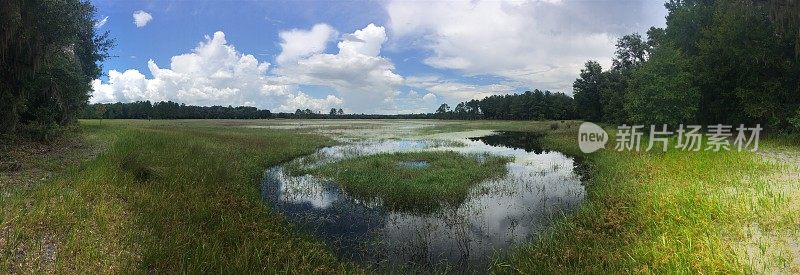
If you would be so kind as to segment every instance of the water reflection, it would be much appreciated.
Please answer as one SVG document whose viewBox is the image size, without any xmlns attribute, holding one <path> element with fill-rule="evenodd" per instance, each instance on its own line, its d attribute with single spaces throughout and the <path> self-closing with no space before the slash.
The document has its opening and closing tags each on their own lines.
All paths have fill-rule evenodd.
<svg viewBox="0 0 800 275">
<path fill-rule="evenodd" d="M 517 149 L 522 149 L 528 152 L 534 152 L 538 154 L 542 153 L 544 151 L 542 142 L 540 141 L 544 134 L 525 132 L 504 131 L 496 134 L 478 137 L 469 138 L 474 141 L 481 141 L 492 146 L 499 146 Z"/>
<path fill-rule="evenodd" d="M 521 133 L 501 134 L 461 140 L 399 140 L 367 141 L 325 148 L 312 155 L 295 160 L 295 164 L 313 166 L 353 157 L 379 153 L 430 150 L 449 150 L 477 156 L 483 153 L 514 157 L 514 161 L 507 164 L 508 173 L 505 177 L 482 182 L 473 188 L 467 200 L 457 207 L 444 207 L 426 214 L 386 210 L 378 200 L 362 201 L 346 195 L 335 183 L 309 175 L 290 176 L 285 167 L 273 167 L 266 172 L 262 187 L 264 198 L 290 221 L 325 240 L 334 251 L 344 258 L 393 270 L 409 268 L 427 270 L 448 266 L 460 271 L 485 271 L 493 254 L 525 239 L 547 227 L 554 218 L 577 206 L 584 197 L 584 190 L 579 177 L 574 171 L 576 163 L 570 158 L 558 152 L 542 150 L 536 136 L 523 137 Z"/>
</svg>

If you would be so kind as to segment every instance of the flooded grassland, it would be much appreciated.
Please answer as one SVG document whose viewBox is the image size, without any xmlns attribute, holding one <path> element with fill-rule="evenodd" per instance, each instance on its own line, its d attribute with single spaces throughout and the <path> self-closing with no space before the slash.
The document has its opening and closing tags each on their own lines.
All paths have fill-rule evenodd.
<svg viewBox="0 0 800 275">
<path fill-rule="evenodd" d="M 425 127 L 425 122 L 408 125 L 396 138 L 388 138 L 377 128 L 358 129 L 338 137 L 357 136 L 350 141 L 343 141 L 340 145 L 323 148 L 313 154 L 267 170 L 262 185 L 262 196 L 271 206 L 304 231 L 323 239 L 340 257 L 376 268 L 425 270 L 486 271 L 493 257 L 545 230 L 553 221 L 574 210 L 584 198 L 584 187 L 575 168 L 578 164 L 570 157 L 554 150 L 545 150 L 541 145 L 542 134 L 527 132 L 499 132 L 484 130 L 454 132 L 426 135 L 413 131 Z M 365 132 L 377 133 L 373 137 L 363 136 Z"/>
<path fill-rule="evenodd" d="M 759 152 L 618 152 L 610 149 L 582 155 L 576 144 L 577 121 L 302 120 L 258 120 L 81 120 L 81 135 L 87 146 L 99 148 L 95 156 L 29 186 L 6 189 L 0 203 L 0 273 L 339 273 L 464 271 L 468 272 L 572 274 L 579 273 L 800 273 L 800 184 L 797 161 L 800 141 L 777 137 L 764 138 Z M 48 168 L 32 161 L 30 169 Z M 613 134 L 606 148 L 614 148 Z"/>
</svg>

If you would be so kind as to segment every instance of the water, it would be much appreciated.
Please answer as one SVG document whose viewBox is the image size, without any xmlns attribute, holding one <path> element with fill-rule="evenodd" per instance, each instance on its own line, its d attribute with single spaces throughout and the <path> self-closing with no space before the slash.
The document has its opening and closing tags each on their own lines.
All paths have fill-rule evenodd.
<svg viewBox="0 0 800 275">
<path fill-rule="evenodd" d="M 290 176 L 283 166 L 272 167 L 265 174 L 261 190 L 266 201 L 290 221 L 304 230 L 321 238 L 342 258 L 390 270 L 433 270 L 449 267 L 459 271 L 485 271 L 495 253 L 504 251 L 514 244 L 526 241 L 533 235 L 547 228 L 553 220 L 576 208 L 584 198 L 584 189 L 575 168 L 577 164 L 574 160 L 558 152 L 542 150 L 538 135 L 508 132 L 478 137 L 463 133 L 437 139 L 410 139 L 354 142 L 350 144 L 324 148 L 312 155 L 295 160 L 294 165 L 314 166 L 354 157 L 379 153 L 431 150 L 450 150 L 477 157 L 485 153 L 513 157 L 513 161 L 507 164 L 508 174 L 503 178 L 484 181 L 476 185 L 465 202 L 458 206 L 439 208 L 427 214 L 386 210 L 378 200 L 362 201 L 347 195 L 334 183 L 310 175 Z M 427 162 L 397 163 L 413 169 L 426 169 Z"/>
<path fill-rule="evenodd" d="M 429 165 L 428 161 L 424 160 L 415 160 L 411 161 L 402 161 L 398 162 L 398 166 L 409 169 L 424 169 L 428 167 Z"/>
</svg>

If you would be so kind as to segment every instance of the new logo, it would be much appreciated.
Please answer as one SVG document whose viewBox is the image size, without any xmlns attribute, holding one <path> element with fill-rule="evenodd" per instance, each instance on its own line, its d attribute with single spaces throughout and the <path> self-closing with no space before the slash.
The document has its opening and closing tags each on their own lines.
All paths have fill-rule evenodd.
<svg viewBox="0 0 800 275">
<path fill-rule="evenodd" d="M 607 133 L 599 126 L 593 123 L 589 122 L 585 122 L 580 125 L 578 133 L 578 141 L 580 150 L 584 153 L 591 153 L 603 148 L 606 144 L 609 138 Z"/>
</svg>

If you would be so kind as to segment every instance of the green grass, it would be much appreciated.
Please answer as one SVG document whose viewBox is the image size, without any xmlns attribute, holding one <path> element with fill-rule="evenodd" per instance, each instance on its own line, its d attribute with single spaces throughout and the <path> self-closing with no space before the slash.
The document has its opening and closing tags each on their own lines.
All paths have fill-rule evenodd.
<svg viewBox="0 0 800 275">
<path fill-rule="evenodd" d="M 576 129 L 550 131 L 544 142 L 552 148 L 583 159 L 588 167 L 587 198 L 578 212 L 557 223 L 552 229 L 494 261 L 493 271 L 500 273 L 747 273 L 798 272 L 796 236 L 798 226 L 798 180 L 775 176 L 785 172 L 786 167 L 766 161 L 752 152 L 685 152 L 672 150 L 667 152 L 620 152 L 604 150 L 586 156 L 577 149 Z M 613 148 L 613 139 L 605 148 Z M 768 237 L 755 238 L 756 234 Z"/>
<path fill-rule="evenodd" d="M 186 127 L 176 124 L 116 121 L 104 121 L 102 127 L 95 121 L 83 121 L 86 132 L 105 131 L 114 138 L 108 149 L 96 158 L 68 170 L 55 179 L 0 199 L 3 212 L 0 218 L 0 269 L 4 272 L 110 273 L 181 272 L 197 273 L 306 272 L 340 272 L 348 266 L 339 262 L 322 243 L 296 232 L 283 218 L 266 207 L 259 197 L 259 182 L 264 168 L 312 152 L 318 147 L 333 144 L 329 139 L 312 135 L 300 135 L 286 131 L 264 131 L 232 128 Z"/>
<path fill-rule="evenodd" d="M 96 157 L 62 169 L 61 158 L 44 157 L 23 165 L 38 166 L 54 173 L 51 178 L 24 188 L 6 187 L 0 201 L 0 272 L 117 273 L 177 272 L 196 273 L 275 273 L 279 272 L 334 273 L 361 271 L 336 259 L 321 242 L 297 232 L 281 216 L 271 211 L 259 198 L 259 181 L 265 168 L 309 153 L 334 142 L 305 130 L 285 130 L 245 129 L 238 126 L 271 124 L 275 121 L 199 120 L 155 121 L 105 121 L 82 121 L 86 144 L 105 144 Z M 800 250 L 798 244 L 800 225 L 800 151 L 796 140 L 786 137 L 763 140 L 761 154 L 746 152 L 618 152 L 603 150 L 586 156 L 578 150 L 576 141 L 578 121 L 564 121 L 552 132 L 549 122 L 506 121 L 442 121 L 420 131 L 425 134 L 481 129 L 547 132 L 544 145 L 581 159 L 587 168 L 586 199 L 578 211 L 557 222 L 550 230 L 495 258 L 492 272 L 505 273 L 800 273 Z M 400 169 L 390 154 L 377 167 Z M 401 172 L 391 172 L 374 181 L 382 182 L 389 177 L 404 179 Z M 781 161 L 777 163 L 766 162 L 761 155 Z M 406 200 L 398 191 L 385 193 Z M 369 162 L 364 161 L 358 169 L 370 169 Z M 418 177 L 419 169 L 407 177 Z"/>
<path fill-rule="evenodd" d="M 419 211 L 424 212 L 433 210 L 446 204 L 456 206 L 464 201 L 475 184 L 486 179 L 500 177 L 507 172 L 505 164 L 511 159 L 487 155 L 465 155 L 450 151 L 439 151 L 437 152 L 419 152 L 378 154 L 347 159 L 312 169 L 311 173 L 331 178 L 349 194 L 368 200 L 379 198 L 389 209 Z M 429 166 L 425 168 L 408 167 L 400 164 L 407 161 L 426 161 Z"/>
</svg>

